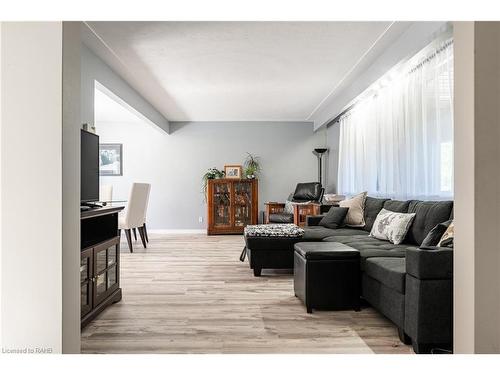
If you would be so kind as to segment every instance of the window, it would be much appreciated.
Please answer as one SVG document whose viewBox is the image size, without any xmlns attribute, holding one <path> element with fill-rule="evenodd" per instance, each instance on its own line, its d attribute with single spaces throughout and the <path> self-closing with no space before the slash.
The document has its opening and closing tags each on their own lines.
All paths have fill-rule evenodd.
<svg viewBox="0 0 500 375">
<path fill-rule="evenodd" d="M 404 199 L 415 198 L 436 199 L 453 197 L 453 41 L 449 39 L 434 42 L 405 63 L 401 64 L 376 82 L 357 99 L 353 107 L 340 117 L 339 193 L 350 194 L 366 191 L 375 196 L 383 196 Z"/>
</svg>

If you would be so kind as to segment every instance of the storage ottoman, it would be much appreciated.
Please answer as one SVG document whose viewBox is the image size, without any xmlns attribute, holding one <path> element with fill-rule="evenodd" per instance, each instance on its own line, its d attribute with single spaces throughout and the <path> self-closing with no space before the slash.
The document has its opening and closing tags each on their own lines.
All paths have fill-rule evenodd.
<svg viewBox="0 0 500 375">
<path fill-rule="evenodd" d="M 312 309 L 332 310 L 353 309 L 359 312 L 360 306 L 360 256 L 359 251 L 341 243 L 331 242 L 299 242 L 294 245 L 294 287 L 295 295 L 305 304 L 308 313 L 312 313 Z"/>
</svg>

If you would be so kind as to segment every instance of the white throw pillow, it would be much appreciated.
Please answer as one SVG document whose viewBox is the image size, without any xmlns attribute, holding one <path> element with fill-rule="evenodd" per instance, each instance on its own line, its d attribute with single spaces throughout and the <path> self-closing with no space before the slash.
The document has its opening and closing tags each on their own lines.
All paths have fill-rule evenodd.
<svg viewBox="0 0 500 375">
<path fill-rule="evenodd" d="M 290 214 L 294 214 L 294 205 L 307 205 L 311 204 L 311 201 L 303 202 L 293 202 L 288 200 L 285 202 L 285 206 L 283 212 L 286 213 Z"/>
<path fill-rule="evenodd" d="M 400 244 L 404 240 L 416 214 L 414 213 L 402 213 L 394 212 L 384 209 L 382 209 L 377 216 L 373 225 L 370 235 L 372 237 L 383 240 L 387 240 L 394 244 Z"/>
<path fill-rule="evenodd" d="M 346 226 L 357 227 L 362 227 L 365 225 L 364 214 L 365 204 L 367 192 L 363 192 L 353 197 L 339 202 L 339 207 L 348 207 L 349 209 L 346 217 L 344 222 Z"/>
<path fill-rule="evenodd" d="M 287 200 L 285 203 L 284 211 L 283 212 L 285 213 L 292 214 L 294 213 L 294 209 L 293 204 L 291 201 Z"/>
</svg>

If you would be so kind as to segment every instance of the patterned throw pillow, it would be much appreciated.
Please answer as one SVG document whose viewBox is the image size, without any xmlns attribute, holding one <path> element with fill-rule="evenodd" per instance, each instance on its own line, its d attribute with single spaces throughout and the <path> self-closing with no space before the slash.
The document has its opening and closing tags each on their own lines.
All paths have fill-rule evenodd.
<svg viewBox="0 0 500 375">
<path fill-rule="evenodd" d="M 353 227 L 361 227 L 365 226 L 364 214 L 365 204 L 367 192 L 363 192 L 349 199 L 344 200 L 338 203 L 340 207 L 349 207 L 345 221 L 345 225 Z"/>
<path fill-rule="evenodd" d="M 394 244 L 400 244 L 404 240 L 416 214 L 414 213 L 400 213 L 394 212 L 384 209 L 382 209 L 377 216 L 373 225 L 370 235 L 372 237 L 383 240 L 387 240 Z"/>
<path fill-rule="evenodd" d="M 438 247 L 448 247 L 453 248 L 454 232 L 454 223 L 452 222 L 448 227 L 438 244 Z"/>
</svg>

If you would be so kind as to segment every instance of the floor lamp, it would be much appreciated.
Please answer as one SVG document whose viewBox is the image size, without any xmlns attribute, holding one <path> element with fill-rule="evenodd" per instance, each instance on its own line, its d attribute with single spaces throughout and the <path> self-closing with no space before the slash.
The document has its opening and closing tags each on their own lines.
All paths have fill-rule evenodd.
<svg viewBox="0 0 500 375">
<path fill-rule="evenodd" d="M 319 182 L 322 186 L 322 158 L 325 152 L 326 153 L 328 150 L 328 148 L 315 148 L 314 151 L 318 159 L 318 172 Z"/>
</svg>

